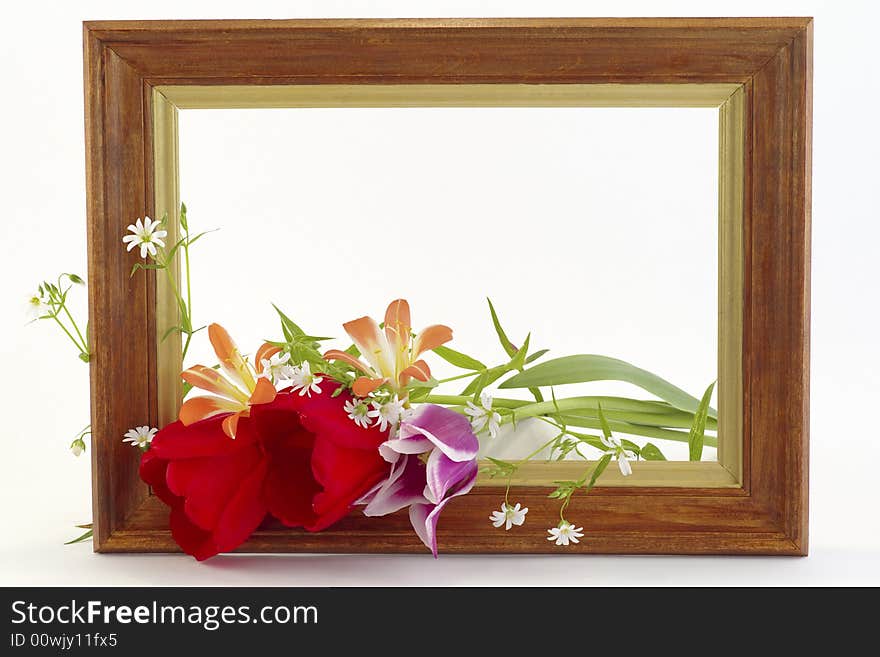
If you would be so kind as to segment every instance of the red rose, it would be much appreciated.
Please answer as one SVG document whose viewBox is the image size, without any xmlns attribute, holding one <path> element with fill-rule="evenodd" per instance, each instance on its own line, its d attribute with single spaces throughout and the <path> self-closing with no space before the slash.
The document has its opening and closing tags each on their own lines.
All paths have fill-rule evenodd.
<svg viewBox="0 0 880 657">
<path fill-rule="evenodd" d="M 355 425 L 342 408 L 351 397 L 345 392 L 333 398 L 334 384 L 323 384 L 321 393 L 310 397 L 283 391 L 270 403 L 251 406 L 249 417 L 240 418 L 235 440 L 224 434 L 222 423 L 228 414 L 218 415 L 186 426 L 177 421 L 158 432 L 140 464 L 140 478 L 153 487 L 154 493 L 171 507 L 170 526 L 174 538 L 183 550 L 201 560 L 233 549 L 245 541 L 269 513 L 286 525 L 318 532 L 346 516 L 355 501 L 388 474 L 388 465 L 377 450 L 388 433 Z"/>
</svg>

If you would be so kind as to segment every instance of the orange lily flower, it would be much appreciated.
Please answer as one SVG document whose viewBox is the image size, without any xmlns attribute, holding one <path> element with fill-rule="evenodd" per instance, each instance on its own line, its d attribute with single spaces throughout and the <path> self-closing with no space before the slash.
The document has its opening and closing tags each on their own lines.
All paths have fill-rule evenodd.
<svg viewBox="0 0 880 657">
<path fill-rule="evenodd" d="M 218 324 L 211 324 L 208 328 L 209 339 L 219 360 L 221 368 L 227 376 L 214 369 L 200 365 L 193 366 L 181 374 L 182 379 L 194 387 L 213 393 L 207 396 L 194 397 L 185 401 L 180 410 L 179 419 L 184 426 L 223 413 L 231 413 L 222 423 L 223 431 L 231 438 L 235 438 L 239 418 L 248 416 L 252 405 L 269 403 L 275 399 L 276 390 L 271 380 L 260 376 L 263 368 L 262 361 L 267 360 L 280 351 L 279 347 L 267 343 L 261 346 L 256 355 L 253 367 L 245 360 L 226 330 Z"/>
<path fill-rule="evenodd" d="M 367 364 L 342 350 L 330 350 L 323 355 L 326 360 L 339 360 L 347 363 L 365 375 L 356 379 L 352 389 L 355 395 L 363 397 L 385 383 L 396 393 L 413 378 L 425 382 L 432 376 L 426 362 L 418 357 L 422 354 L 440 346 L 452 339 L 452 329 L 442 325 L 429 326 L 413 337 L 411 329 L 410 310 L 408 302 L 402 298 L 389 303 L 385 316 L 383 332 L 375 320 L 366 316 L 347 322 L 343 326 L 361 353 Z"/>
</svg>

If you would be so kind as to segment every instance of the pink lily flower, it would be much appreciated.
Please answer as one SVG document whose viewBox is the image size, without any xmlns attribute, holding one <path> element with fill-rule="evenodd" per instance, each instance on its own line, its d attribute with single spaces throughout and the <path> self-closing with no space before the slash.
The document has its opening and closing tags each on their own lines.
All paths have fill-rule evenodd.
<svg viewBox="0 0 880 657">
<path fill-rule="evenodd" d="M 392 464 L 389 477 L 366 494 L 358 503 L 367 505 L 363 512 L 368 516 L 383 516 L 408 506 L 411 524 L 422 542 L 437 556 L 437 526 L 440 513 L 452 498 L 466 494 L 473 488 L 478 474 L 477 457 L 479 443 L 467 419 L 458 413 L 437 405 L 424 405 L 402 423 L 397 437 L 382 444 L 379 449 L 383 457 Z"/>
<path fill-rule="evenodd" d="M 326 360 L 337 360 L 346 362 L 364 375 L 356 379 L 352 388 L 355 395 L 363 397 L 386 383 L 394 392 L 398 392 L 413 378 L 426 382 L 431 376 L 428 364 L 418 356 L 452 340 L 452 329 L 442 325 L 433 325 L 424 329 L 414 337 L 411 329 L 410 310 L 408 302 L 402 298 L 391 302 L 386 311 L 383 331 L 375 320 L 366 316 L 347 322 L 343 326 L 367 363 L 341 350 L 329 350 L 323 355 Z"/>
</svg>

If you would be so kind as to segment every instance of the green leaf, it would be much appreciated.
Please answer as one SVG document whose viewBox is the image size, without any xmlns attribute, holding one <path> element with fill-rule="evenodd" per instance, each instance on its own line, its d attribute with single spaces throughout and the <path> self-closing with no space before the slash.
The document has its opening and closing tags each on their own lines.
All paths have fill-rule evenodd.
<svg viewBox="0 0 880 657">
<path fill-rule="evenodd" d="M 487 300 L 489 307 L 493 324 L 502 347 L 509 357 L 513 358 L 517 352 L 517 348 L 512 343 L 507 336 L 501 325 L 491 300 L 487 296 Z"/>
<path fill-rule="evenodd" d="M 524 367 L 530 341 L 530 333 L 529 333 L 520 349 L 516 351 L 511 360 L 509 366 L 511 369 L 520 370 Z M 526 386 L 530 388 L 535 386 Z"/>
<path fill-rule="evenodd" d="M 89 528 L 86 532 L 76 538 L 75 538 L 70 541 L 64 543 L 64 545 L 70 545 L 78 543 L 83 542 L 93 537 L 93 530 Z"/>
<path fill-rule="evenodd" d="M 78 355 L 79 359 L 86 363 L 90 362 L 90 354 L 89 354 L 85 352 L 80 352 Z"/>
<path fill-rule="evenodd" d="M 645 460 L 662 461 L 668 460 L 662 453 L 661 450 L 652 443 L 647 443 L 641 448 L 640 453 L 641 457 Z"/>
<path fill-rule="evenodd" d="M 488 369 L 485 365 L 479 361 L 465 354 L 444 346 L 438 346 L 433 351 L 444 360 L 453 365 L 462 369 L 478 371 Z"/>
<path fill-rule="evenodd" d="M 647 426 L 618 421 L 609 420 L 609 424 L 615 433 L 640 436 L 688 443 L 688 433 L 684 431 Z M 550 415 L 556 420 L 569 426 L 596 429 L 602 429 L 599 421 L 593 416 L 587 417 L 573 413 L 564 413 L 560 415 Z M 717 439 L 707 435 L 704 440 L 706 445 L 717 446 Z"/>
<path fill-rule="evenodd" d="M 293 342 L 296 337 L 305 335 L 305 332 L 294 322 L 286 315 L 274 304 L 271 304 L 278 314 L 281 321 L 283 331 L 285 338 L 288 342 Z"/>
<path fill-rule="evenodd" d="M 164 342 L 169 336 L 175 332 L 181 332 L 181 328 L 178 326 L 172 326 L 164 332 L 163 336 L 161 337 L 160 342 Z"/>
<path fill-rule="evenodd" d="M 160 270 L 165 268 L 165 265 L 151 264 L 146 264 L 138 262 L 132 268 L 130 275 L 131 278 L 137 270 Z"/>
<path fill-rule="evenodd" d="M 690 461 L 700 461 L 705 440 L 705 432 L 707 416 L 709 411 L 709 404 L 715 385 L 714 381 L 706 390 L 702 398 L 696 411 L 693 425 L 688 436 L 689 450 L 689 457 Z"/>
<path fill-rule="evenodd" d="M 590 479 L 585 490 L 590 491 L 593 487 L 598 479 L 607 467 L 612 458 L 612 454 L 608 453 L 600 458 L 592 472 Z"/>
<path fill-rule="evenodd" d="M 606 439 L 610 439 L 612 436 L 612 432 L 607 420 L 603 412 L 602 407 L 600 402 L 597 406 L 598 417 L 602 431 Z"/>
<path fill-rule="evenodd" d="M 529 364 L 538 359 L 544 355 L 549 352 L 549 349 L 543 349 L 537 351 L 527 357 L 524 363 Z"/>
<path fill-rule="evenodd" d="M 503 389 L 554 386 L 572 383 L 613 380 L 631 383 L 657 396 L 679 409 L 694 413 L 699 405 L 699 401 L 684 391 L 658 376 L 621 360 L 599 355 L 574 355 L 550 360 L 534 366 L 502 383 L 499 387 Z M 707 415 L 717 419 L 717 413 L 709 407 Z"/>
<path fill-rule="evenodd" d="M 517 471 L 518 465 L 514 463 L 490 457 L 486 458 L 494 465 L 487 467 L 485 467 L 481 470 L 491 478 L 502 477 L 510 477 Z"/>
</svg>

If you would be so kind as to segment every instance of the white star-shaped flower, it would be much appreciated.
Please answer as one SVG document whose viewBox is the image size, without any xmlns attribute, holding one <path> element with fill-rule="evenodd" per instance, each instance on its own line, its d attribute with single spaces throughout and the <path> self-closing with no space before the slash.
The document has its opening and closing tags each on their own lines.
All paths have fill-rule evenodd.
<svg viewBox="0 0 880 657">
<path fill-rule="evenodd" d="M 163 230 L 156 230 L 161 222 L 152 220 L 145 216 L 143 222 L 139 217 L 135 224 L 131 224 L 126 229 L 133 234 L 122 237 L 123 242 L 128 244 L 127 251 L 130 251 L 136 247 L 140 246 L 140 254 L 142 258 L 146 258 L 148 254 L 154 258 L 157 254 L 157 246 L 164 248 L 166 243 L 162 240 L 167 236 L 167 231 Z"/>
<path fill-rule="evenodd" d="M 527 507 L 522 508 L 520 502 L 513 506 L 505 502 L 502 505 L 500 511 L 494 511 L 489 518 L 495 528 L 499 528 L 504 525 L 505 530 L 509 530 L 513 525 L 520 526 L 524 523 L 525 517 L 529 510 Z"/>
<path fill-rule="evenodd" d="M 51 313 L 51 307 L 45 303 L 41 295 L 35 293 L 28 297 L 25 306 L 25 312 L 28 319 L 32 321 Z"/>
<path fill-rule="evenodd" d="M 550 535 L 547 539 L 549 541 L 555 541 L 556 546 L 567 546 L 571 543 L 579 543 L 579 539 L 583 537 L 582 527 L 576 527 L 566 521 L 562 521 L 559 526 L 547 530 Z"/>
<path fill-rule="evenodd" d="M 311 396 L 312 391 L 319 395 L 321 392 L 320 384 L 324 379 L 311 373 L 310 363 L 306 361 L 300 366 L 293 366 L 288 376 L 292 383 L 291 390 L 294 391 L 299 390 L 299 396 Z"/>
<path fill-rule="evenodd" d="M 493 400 L 492 396 L 488 392 L 483 392 L 480 399 L 481 405 L 479 406 L 470 401 L 467 402 L 467 406 L 464 411 L 467 415 L 471 416 L 471 424 L 475 433 L 481 431 L 488 423 L 488 430 L 491 438 L 495 438 L 498 434 L 501 418 L 500 414 L 492 410 Z"/>
<path fill-rule="evenodd" d="M 258 377 L 265 378 L 275 384 L 282 380 L 291 379 L 294 370 L 289 364 L 290 354 L 286 352 L 280 352 L 272 355 L 269 359 L 261 359 L 261 363 L 262 370 Z"/>
<path fill-rule="evenodd" d="M 158 430 L 145 425 L 129 429 L 124 435 L 123 443 L 129 443 L 135 447 L 144 448 L 151 443 Z"/>
<path fill-rule="evenodd" d="M 371 420 L 369 416 L 369 405 L 368 400 L 355 398 L 346 401 L 344 405 L 344 409 L 350 419 L 357 425 L 366 429 L 370 424 Z"/>
<path fill-rule="evenodd" d="M 635 453 L 623 447 L 621 441 L 612 435 L 607 437 L 603 435 L 600 436 L 601 441 L 606 448 L 605 453 L 610 453 L 616 458 L 618 465 L 623 476 L 628 476 L 632 474 L 632 469 L 629 460 L 637 459 Z"/>
<path fill-rule="evenodd" d="M 399 400 L 398 396 L 395 395 L 385 402 L 377 401 L 372 402 L 372 410 L 368 411 L 368 416 L 375 419 L 375 424 L 379 427 L 381 431 L 386 431 L 390 427 L 393 433 L 400 421 L 405 418 L 408 413 L 403 401 Z"/>
</svg>

